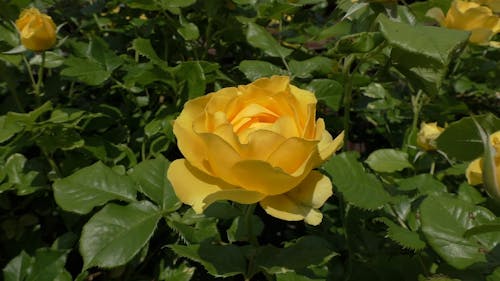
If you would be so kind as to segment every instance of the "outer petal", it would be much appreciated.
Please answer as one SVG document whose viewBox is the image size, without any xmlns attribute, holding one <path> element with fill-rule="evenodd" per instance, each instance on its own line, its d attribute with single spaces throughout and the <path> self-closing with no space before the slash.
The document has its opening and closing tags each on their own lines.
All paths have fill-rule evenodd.
<svg viewBox="0 0 500 281">
<path fill-rule="evenodd" d="M 320 130 L 317 134 L 321 134 L 320 137 L 320 141 L 318 145 L 319 158 L 318 163 L 315 164 L 316 168 L 318 166 L 328 159 L 332 155 L 342 147 L 344 140 L 344 132 L 342 132 L 333 140 L 329 132 L 324 129 L 324 125 L 323 120 L 319 118 L 317 128 L 323 128 L 321 132 Z"/>
<path fill-rule="evenodd" d="M 191 205 L 196 213 L 202 213 L 204 209 L 217 200 L 229 200 L 245 204 L 250 204 L 260 201 L 265 195 L 255 192 L 245 190 L 229 184 L 217 178 L 205 174 L 189 164 L 185 159 L 178 159 L 171 163 L 167 172 L 167 177 L 172 184 L 174 190 L 179 200 L 186 204 Z"/>
<path fill-rule="evenodd" d="M 307 174 L 305 172 L 297 176 L 290 175 L 279 168 L 272 167 L 269 163 L 255 160 L 247 160 L 236 163 L 228 173 L 234 176 L 239 183 L 235 184 L 245 189 L 263 193 L 267 195 L 275 195 L 285 193 L 298 185 Z"/>
<path fill-rule="evenodd" d="M 443 12 L 440 8 L 436 7 L 430 9 L 426 12 L 425 16 L 435 19 L 440 25 L 443 25 L 445 18 L 445 16 Z"/>
<path fill-rule="evenodd" d="M 257 80 L 250 84 L 250 85 L 254 86 L 276 93 L 284 91 L 288 88 L 290 80 L 291 79 L 287 76 L 273 76 L 269 78 L 261 78 Z"/>
<path fill-rule="evenodd" d="M 206 159 L 205 152 L 205 146 L 200 138 L 193 130 L 193 125 L 194 121 L 202 116 L 204 108 L 210 99 L 212 95 L 206 95 L 189 101 L 183 106 L 185 107 L 177 119 L 173 122 L 173 131 L 177 139 L 177 144 L 181 152 L 191 164 L 208 173 L 209 171 L 206 167 L 204 161 Z"/>
<path fill-rule="evenodd" d="M 489 44 L 489 39 L 494 35 L 492 31 L 488 29 L 480 28 L 472 30 L 469 40 L 470 42 L 481 45 L 485 45 Z"/>
<path fill-rule="evenodd" d="M 318 225 L 322 219 L 322 214 L 317 209 L 321 207 L 332 194 L 332 185 L 329 178 L 316 171 L 312 171 L 296 188 L 285 194 L 267 197 L 260 202 L 261 205 L 266 212 L 271 215 L 280 219 L 292 221 L 303 220 L 307 223 L 313 225 Z"/>
<path fill-rule="evenodd" d="M 470 163 L 466 170 L 466 176 L 469 184 L 474 185 L 475 185 L 479 184 L 483 182 L 482 175 L 482 167 L 481 169 L 482 164 L 482 160 L 483 159 L 480 158 L 476 159 Z"/>
</svg>

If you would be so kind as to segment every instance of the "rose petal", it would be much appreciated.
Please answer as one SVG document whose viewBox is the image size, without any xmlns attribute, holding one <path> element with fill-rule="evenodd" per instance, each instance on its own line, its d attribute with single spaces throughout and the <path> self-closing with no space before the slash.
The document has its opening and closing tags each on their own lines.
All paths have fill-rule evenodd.
<svg viewBox="0 0 500 281">
<path fill-rule="evenodd" d="M 471 37 L 470 35 L 469 41 L 476 44 L 489 44 L 489 39 L 494 35 L 492 31 L 484 28 L 480 28 L 472 30 Z"/>
<path fill-rule="evenodd" d="M 265 195 L 256 192 L 244 190 L 235 186 L 229 184 L 223 181 L 218 178 L 212 177 L 204 173 L 192 166 L 184 159 L 178 159 L 171 163 L 167 172 L 167 177 L 172 184 L 174 190 L 179 200 L 186 204 L 191 205 L 196 213 L 202 213 L 204 209 L 217 200 L 229 200 L 245 204 L 251 204 L 260 201 Z"/>
<path fill-rule="evenodd" d="M 210 169 L 207 165 L 206 158 L 206 150 L 205 145 L 202 141 L 201 138 L 190 129 L 185 128 L 179 124 L 178 119 L 174 123 L 173 130 L 175 135 L 177 139 L 177 144 L 179 149 L 187 160 L 194 166 L 206 173 L 211 173 Z"/>
<path fill-rule="evenodd" d="M 482 175 L 482 167 L 481 169 L 482 164 L 482 160 L 483 159 L 479 158 L 471 162 L 468 166 L 466 170 L 466 176 L 468 183 L 472 185 L 476 185 L 481 183 L 483 182 Z"/>
<path fill-rule="evenodd" d="M 257 130 L 248 135 L 248 143 L 243 146 L 243 154 L 245 159 L 252 160 L 259 160 L 264 161 L 268 159 L 269 155 L 279 147 L 282 143 L 286 141 L 286 138 L 281 135 L 271 131 L 267 130 Z"/>
<path fill-rule="evenodd" d="M 307 90 L 301 89 L 294 86 L 290 84 L 290 91 L 293 97 L 291 100 L 292 106 L 296 115 L 296 122 L 300 124 L 301 130 L 300 136 L 306 138 L 310 139 L 314 137 L 316 117 L 316 108 L 317 100 L 313 93 Z"/>
<path fill-rule="evenodd" d="M 313 170 L 298 186 L 287 193 L 287 195 L 295 201 L 302 205 L 311 207 L 316 209 L 320 208 L 333 193 L 332 190 L 332 184 L 329 178 L 317 171 Z"/>
<path fill-rule="evenodd" d="M 240 154 L 226 141 L 217 135 L 209 133 L 203 133 L 199 135 L 202 139 L 205 146 L 204 150 L 207 157 L 207 160 L 214 174 L 221 178 L 223 180 L 231 184 L 238 185 L 237 176 L 232 173 L 231 169 L 234 165 L 242 160 Z"/>
<path fill-rule="evenodd" d="M 316 167 L 320 165 L 325 161 L 333 154 L 341 148 L 343 144 L 344 140 L 344 132 L 341 132 L 336 138 L 332 140 L 332 137 L 329 132 L 323 129 L 323 131 L 317 133 L 321 135 L 321 139 L 318 145 L 319 158 L 315 166 Z M 318 127 L 324 127 L 324 123 L 322 119 L 318 119 Z"/>
<path fill-rule="evenodd" d="M 273 76 L 269 78 L 266 78 L 268 77 L 258 79 L 249 85 L 255 86 L 260 88 L 271 92 L 276 93 L 284 91 L 288 88 L 290 82 L 290 78 L 287 76 Z"/>
<path fill-rule="evenodd" d="M 255 160 L 245 160 L 235 164 L 230 170 L 229 172 L 238 182 L 238 184 L 234 184 L 240 186 L 245 189 L 259 192 L 268 195 L 273 195 L 285 193 L 296 186 L 307 174 L 301 174 L 297 176 L 289 175 L 281 169 L 272 167 L 269 163 Z"/>
<path fill-rule="evenodd" d="M 316 171 L 312 171 L 304 180 L 301 184 L 289 192 L 285 194 L 267 197 L 260 202 L 260 204 L 267 213 L 273 216 L 284 220 L 293 221 L 303 220 L 307 223 L 313 225 L 318 225 L 322 220 L 322 214 L 317 209 L 321 207 L 332 194 L 332 186 L 330 181 L 327 177 Z"/>
<path fill-rule="evenodd" d="M 227 109 L 228 104 L 239 95 L 239 90 L 235 87 L 226 87 L 228 88 L 223 88 L 217 91 L 216 94 L 212 93 L 211 98 L 207 104 L 206 103 L 205 111 L 212 114 L 219 111 L 224 113 Z"/>
<path fill-rule="evenodd" d="M 288 139 L 282 144 L 271 154 L 267 160 L 273 167 L 279 167 L 283 169 L 286 173 L 292 174 L 307 161 L 312 153 L 316 151 L 318 141 L 311 141 L 300 138 L 293 137 Z"/>
</svg>

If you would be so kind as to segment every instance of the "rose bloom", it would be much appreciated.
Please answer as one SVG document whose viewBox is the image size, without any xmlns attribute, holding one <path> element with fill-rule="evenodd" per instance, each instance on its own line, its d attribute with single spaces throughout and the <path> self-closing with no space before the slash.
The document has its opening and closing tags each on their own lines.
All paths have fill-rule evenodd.
<svg viewBox="0 0 500 281">
<path fill-rule="evenodd" d="M 494 192 L 488 192 L 493 195 L 500 195 L 500 131 L 498 131 L 491 135 L 490 136 L 490 142 L 494 149 L 495 153 L 494 159 L 495 173 L 495 178 L 496 180 L 494 188 L 493 186 Z M 481 157 L 476 159 L 470 163 L 466 170 L 466 176 L 469 184 L 473 185 L 477 185 L 483 183 L 483 171 L 484 159 Z"/>
<path fill-rule="evenodd" d="M 56 41 L 56 26 L 50 16 L 42 13 L 36 8 L 29 8 L 22 11 L 19 18 L 15 22 L 17 28 L 20 33 L 21 43 L 28 49 L 34 51 L 43 51 L 52 47 Z"/>
<path fill-rule="evenodd" d="M 444 128 L 438 126 L 436 122 L 430 123 L 426 123 L 422 122 L 420 130 L 417 135 L 417 145 L 421 148 L 427 151 L 436 150 L 435 140 L 439 137 L 439 135 L 443 132 Z"/>
<path fill-rule="evenodd" d="M 192 206 L 195 212 L 202 213 L 205 208 L 217 200 L 229 200 L 244 204 L 252 204 L 258 202 L 267 213 L 277 218 L 290 221 L 304 220 L 307 224 L 316 225 L 322 221 L 322 214 L 318 210 L 332 194 L 332 185 L 328 177 L 313 169 L 319 166 L 342 146 L 343 132 L 334 139 L 325 129 L 324 121 L 316 118 L 315 114 L 317 101 L 313 93 L 290 85 L 289 77 L 279 76 L 268 78 L 262 78 L 250 84 L 226 88 L 189 101 L 173 124 L 178 146 L 185 158 L 176 160 L 170 164 L 167 174 L 176 194 L 181 201 Z"/>
<path fill-rule="evenodd" d="M 498 0 L 493 1 L 489 4 L 490 1 L 483 1 L 469 2 L 458 0 L 454 0 L 445 17 L 441 9 L 437 8 L 433 8 L 428 11 L 426 15 L 435 19 L 443 26 L 452 29 L 471 31 L 471 35 L 469 39 L 471 43 L 482 45 L 488 45 L 495 47 L 500 47 L 500 42 L 490 41 L 493 36 L 500 32 L 500 17 L 493 12 L 492 9 L 498 9 Z M 489 5 L 489 6 L 483 6 L 479 3 L 483 3 Z"/>
</svg>

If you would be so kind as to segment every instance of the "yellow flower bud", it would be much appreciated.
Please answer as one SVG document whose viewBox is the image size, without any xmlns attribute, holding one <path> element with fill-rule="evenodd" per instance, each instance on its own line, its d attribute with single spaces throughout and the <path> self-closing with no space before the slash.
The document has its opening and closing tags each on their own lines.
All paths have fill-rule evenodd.
<svg viewBox="0 0 500 281">
<path fill-rule="evenodd" d="M 417 145 L 423 149 L 428 151 L 437 149 L 436 148 L 435 143 L 436 138 L 437 139 L 444 129 L 444 128 L 437 126 L 437 122 L 429 123 L 424 123 L 424 121 L 421 125 L 421 129 L 417 135 Z"/>
<path fill-rule="evenodd" d="M 52 47 L 56 41 L 56 26 L 50 16 L 42 13 L 36 8 L 28 8 L 21 12 L 20 16 L 15 23 L 21 37 L 21 43 L 28 49 L 34 51 L 43 51 Z"/>
<path fill-rule="evenodd" d="M 500 130 L 490 135 L 489 141 L 494 150 L 495 155 L 494 156 L 491 163 L 485 163 L 484 156 L 476 159 L 470 163 L 466 170 L 466 177 L 469 184 L 474 185 L 482 184 L 484 182 L 483 177 L 485 166 L 485 164 L 491 164 L 493 169 L 493 175 L 495 180 L 491 187 L 489 187 L 488 192 L 492 197 L 496 197 L 500 200 L 497 196 L 500 192 Z"/>
</svg>

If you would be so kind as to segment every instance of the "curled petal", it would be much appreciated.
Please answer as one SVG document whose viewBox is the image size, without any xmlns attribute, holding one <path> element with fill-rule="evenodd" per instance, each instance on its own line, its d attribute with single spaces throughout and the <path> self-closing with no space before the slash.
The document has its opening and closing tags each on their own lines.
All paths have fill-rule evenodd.
<svg viewBox="0 0 500 281">
<path fill-rule="evenodd" d="M 316 167 L 320 165 L 325 161 L 332 155 L 342 147 L 344 140 L 344 132 L 342 132 L 334 139 L 332 139 L 332 137 L 329 133 L 328 131 L 324 130 L 321 133 L 321 139 L 318 145 L 319 159 L 319 163 L 316 163 Z M 318 119 L 318 123 L 322 123 L 324 124 L 322 119 Z"/>
<path fill-rule="evenodd" d="M 207 175 L 189 164 L 185 159 L 178 159 L 171 163 L 167 172 L 167 177 L 172 184 L 174 190 L 179 200 L 186 204 L 191 205 L 196 213 L 202 213 L 204 209 L 217 200 L 229 200 L 245 204 L 251 204 L 259 201 L 266 196 L 257 192 L 245 190 L 229 184 L 217 178 Z"/>
<path fill-rule="evenodd" d="M 322 219 L 322 214 L 317 209 L 321 207 L 332 194 L 332 185 L 329 178 L 316 171 L 312 171 L 297 187 L 287 193 L 279 195 L 267 197 L 260 202 L 263 209 L 269 214 L 280 219 L 292 221 L 304 220 L 307 223 L 313 225 L 318 225 Z"/>
</svg>

